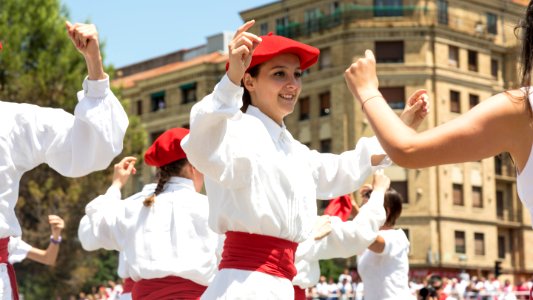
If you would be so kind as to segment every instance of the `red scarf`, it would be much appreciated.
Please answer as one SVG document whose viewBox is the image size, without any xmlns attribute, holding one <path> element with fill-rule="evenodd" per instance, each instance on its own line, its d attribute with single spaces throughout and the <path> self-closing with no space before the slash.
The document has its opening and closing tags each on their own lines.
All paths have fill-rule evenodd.
<svg viewBox="0 0 533 300">
<path fill-rule="evenodd" d="M 9 278 L 13 297 L 14 300 L 19 300 L 18 289 L 16 278 L 15 271 L 13 267 L 8 261 L 8 255 L 9 257 L 8 249 L 9 237 L 5 238 L 0 239 L 0 263 L 6 263 Z"/>
<path fill-rule="evenodd" d="M 324 211 L 324 215 L 337 216 L 343 220 L 341 221 L 346 221 L 349 217 L 351 213 L 352 209 L 352 204 L 350 195 L 344 195 L 337 198 L 331 200 L 327 207 L 326 207 Z"/>
<path fill-rule="evenodd" d="M 200 285 L 190 280 L 175 276 L 168 276 L 163 278 L 149 279 L 145 279 L 135 282 L 132 292 L 132 300 L 174 300 L 178 299 L 183 300 L 200 299 L 200 296 L 204 293 L 207 288 L 206 286 Z"/>
<path fill-rule="evenodd" d="M 290 241 L 270 236 L 230 231 L 226 233 L 226 238 L 222 255 L 222 260 L 219 265 L 219 269 L 231 268 L 242 270 L 256 271 L 291 280 L 296 274 L 296 269 L 294 265 L 294 260 L 296 249 L 298 244 Z"/>
<path fill-rule="evenodd" d="M 303 289 L 298 286 L 294 285 L 294 300 L 306 300 L 306 293 L 305 289 Z"/>
</svg>

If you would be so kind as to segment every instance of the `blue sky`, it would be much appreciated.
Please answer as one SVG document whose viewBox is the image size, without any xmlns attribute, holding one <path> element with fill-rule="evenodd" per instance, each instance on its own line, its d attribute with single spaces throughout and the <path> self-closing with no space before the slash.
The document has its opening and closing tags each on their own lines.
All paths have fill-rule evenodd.
<svg viewBox="0 0 533 300">
<path fill-rule="evenodd" d="M 276 2 L 276 0 L 153 0 L 149 1 L 121 0 L 60 0 L 68 8 L 71 22 L 84 22 L 88 19 L 97 26 L 101 40 L 105 42 L 105 63 L 120 67 L 185 48 L 191 48 L 205 43 L 207 37 L 223 31 L 233 31 L 244 22 L 240 18 L 239 12 L 269 3 Z"/>
</svg>

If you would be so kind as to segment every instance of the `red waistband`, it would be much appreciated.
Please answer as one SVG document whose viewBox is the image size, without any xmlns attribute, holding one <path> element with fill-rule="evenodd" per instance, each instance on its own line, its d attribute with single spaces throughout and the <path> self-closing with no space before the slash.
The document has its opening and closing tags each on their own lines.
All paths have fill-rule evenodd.
<svg viewBox="0 0 533 300">
<path fill-rule="evenodd" d="M 168 276 L 163 278 L 149 279 L 145 279 L 135 282 L 132 291 L 132 299 L 135 300 L 139 299 L 146 300 L 170 300 L 179 299 L 190 300 L 192 299 L 197 300 L 203 294 L 207 287 L 198 284 L 190 280 L 175 276 Z"/>
<path fill-rule="evenodd" d="M 19 299 L 18 292 L 18 287 L 17 285 L 15 271 L 13 267 L 8 261 L 9 252 L 8 251 L 8 246 L 10 238 L 6 237 L 7 238 L 1 238 L 0 241 L 0 263 L 5 263 L 7 267 L 8 275 L 10 280 L 10 284 L 14 300 L 18 300 Z"/>
<path fill-rule="evenodd" d="M 293 285 L 294 289 L 294 300 L 306 300 L 306 293 L 305 289 L 300 288 L 299 286 Z"/>
<path fill-rule="evenodd" d="M 298 244 L 290 241 L 270 236 L 231 231 L 226 233 L 226 237 L 219 269 L 223 269 L 228 268 L 261 272 L 291 280 L 296 274 L 296 269 L 294 265 L 294 260 L 296 249 Z"/>
<path fill-rule="evenodd" d="M 124 279 L 123 280 L 123 289 L 122 293 L 131 293 L 135 283 L 131 278 L 126 278 Z"/>
</svg>

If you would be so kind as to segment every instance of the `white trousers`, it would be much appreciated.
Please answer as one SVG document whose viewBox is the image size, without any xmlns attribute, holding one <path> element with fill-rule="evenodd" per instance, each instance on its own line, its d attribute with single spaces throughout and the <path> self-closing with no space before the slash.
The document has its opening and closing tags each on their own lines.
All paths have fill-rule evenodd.
<svg viewBox="0 0 533 300">
<path fill-rule="evenodd" d="M 265 273 L 233 269 L 222 269 L 216 275 L 214 279 L 202 296 L 200 300 L 211 300 L 215 299 L 228 300 L 294 300 L 294 289 L 290 280 L 270 275 Z"/>
<path fill-rule="evenodd" d="M 0 266 L 0 300 L 12 300 L 13 298 L 11 286 L 9 277 L 8 272 L 7 266 L 5 263 L 1 263 Z"/>
</svg>

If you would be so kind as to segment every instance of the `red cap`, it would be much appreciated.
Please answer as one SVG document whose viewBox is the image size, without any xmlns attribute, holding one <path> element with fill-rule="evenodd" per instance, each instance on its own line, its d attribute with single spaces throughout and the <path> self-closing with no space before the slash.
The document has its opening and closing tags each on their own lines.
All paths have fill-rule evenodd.
<svg viewBox="0 0 533 300">
<path fill-rule="evenodd" d="M 305 70 L 317 62 L 320 53 L 319 49 L 282 36 L 274 35 L 270 32 L 269 34 L 261 37 L 262 41 L 256 48 L 253 53 L 252 60 L 248 69 L 265 62 L 280 54 L 287 53 L 295 54 L 299 57 L 301 70 Z M 229 61 L 226 65 L 226 71 L 229 67 Z"/>
<path fill-rule="evenodd" d="M 345 222 L 351 214 L 352 206 L 351 197 L 347 194 L 331 200 L 327 207 L 326 207 L 324 211 L 324 215 L 336 216 L 340 218 Z"/>
<path fill-rule="evenodd" d="M 189 130 L 184 128 L 174 128 L 166 131 L 158 137 L 148 149 L 144 155 L 145 163 L 151 166 L 160 167 L 187 157 L 180 144 L 182 139 L 189 133 Z"/>
</svg>

